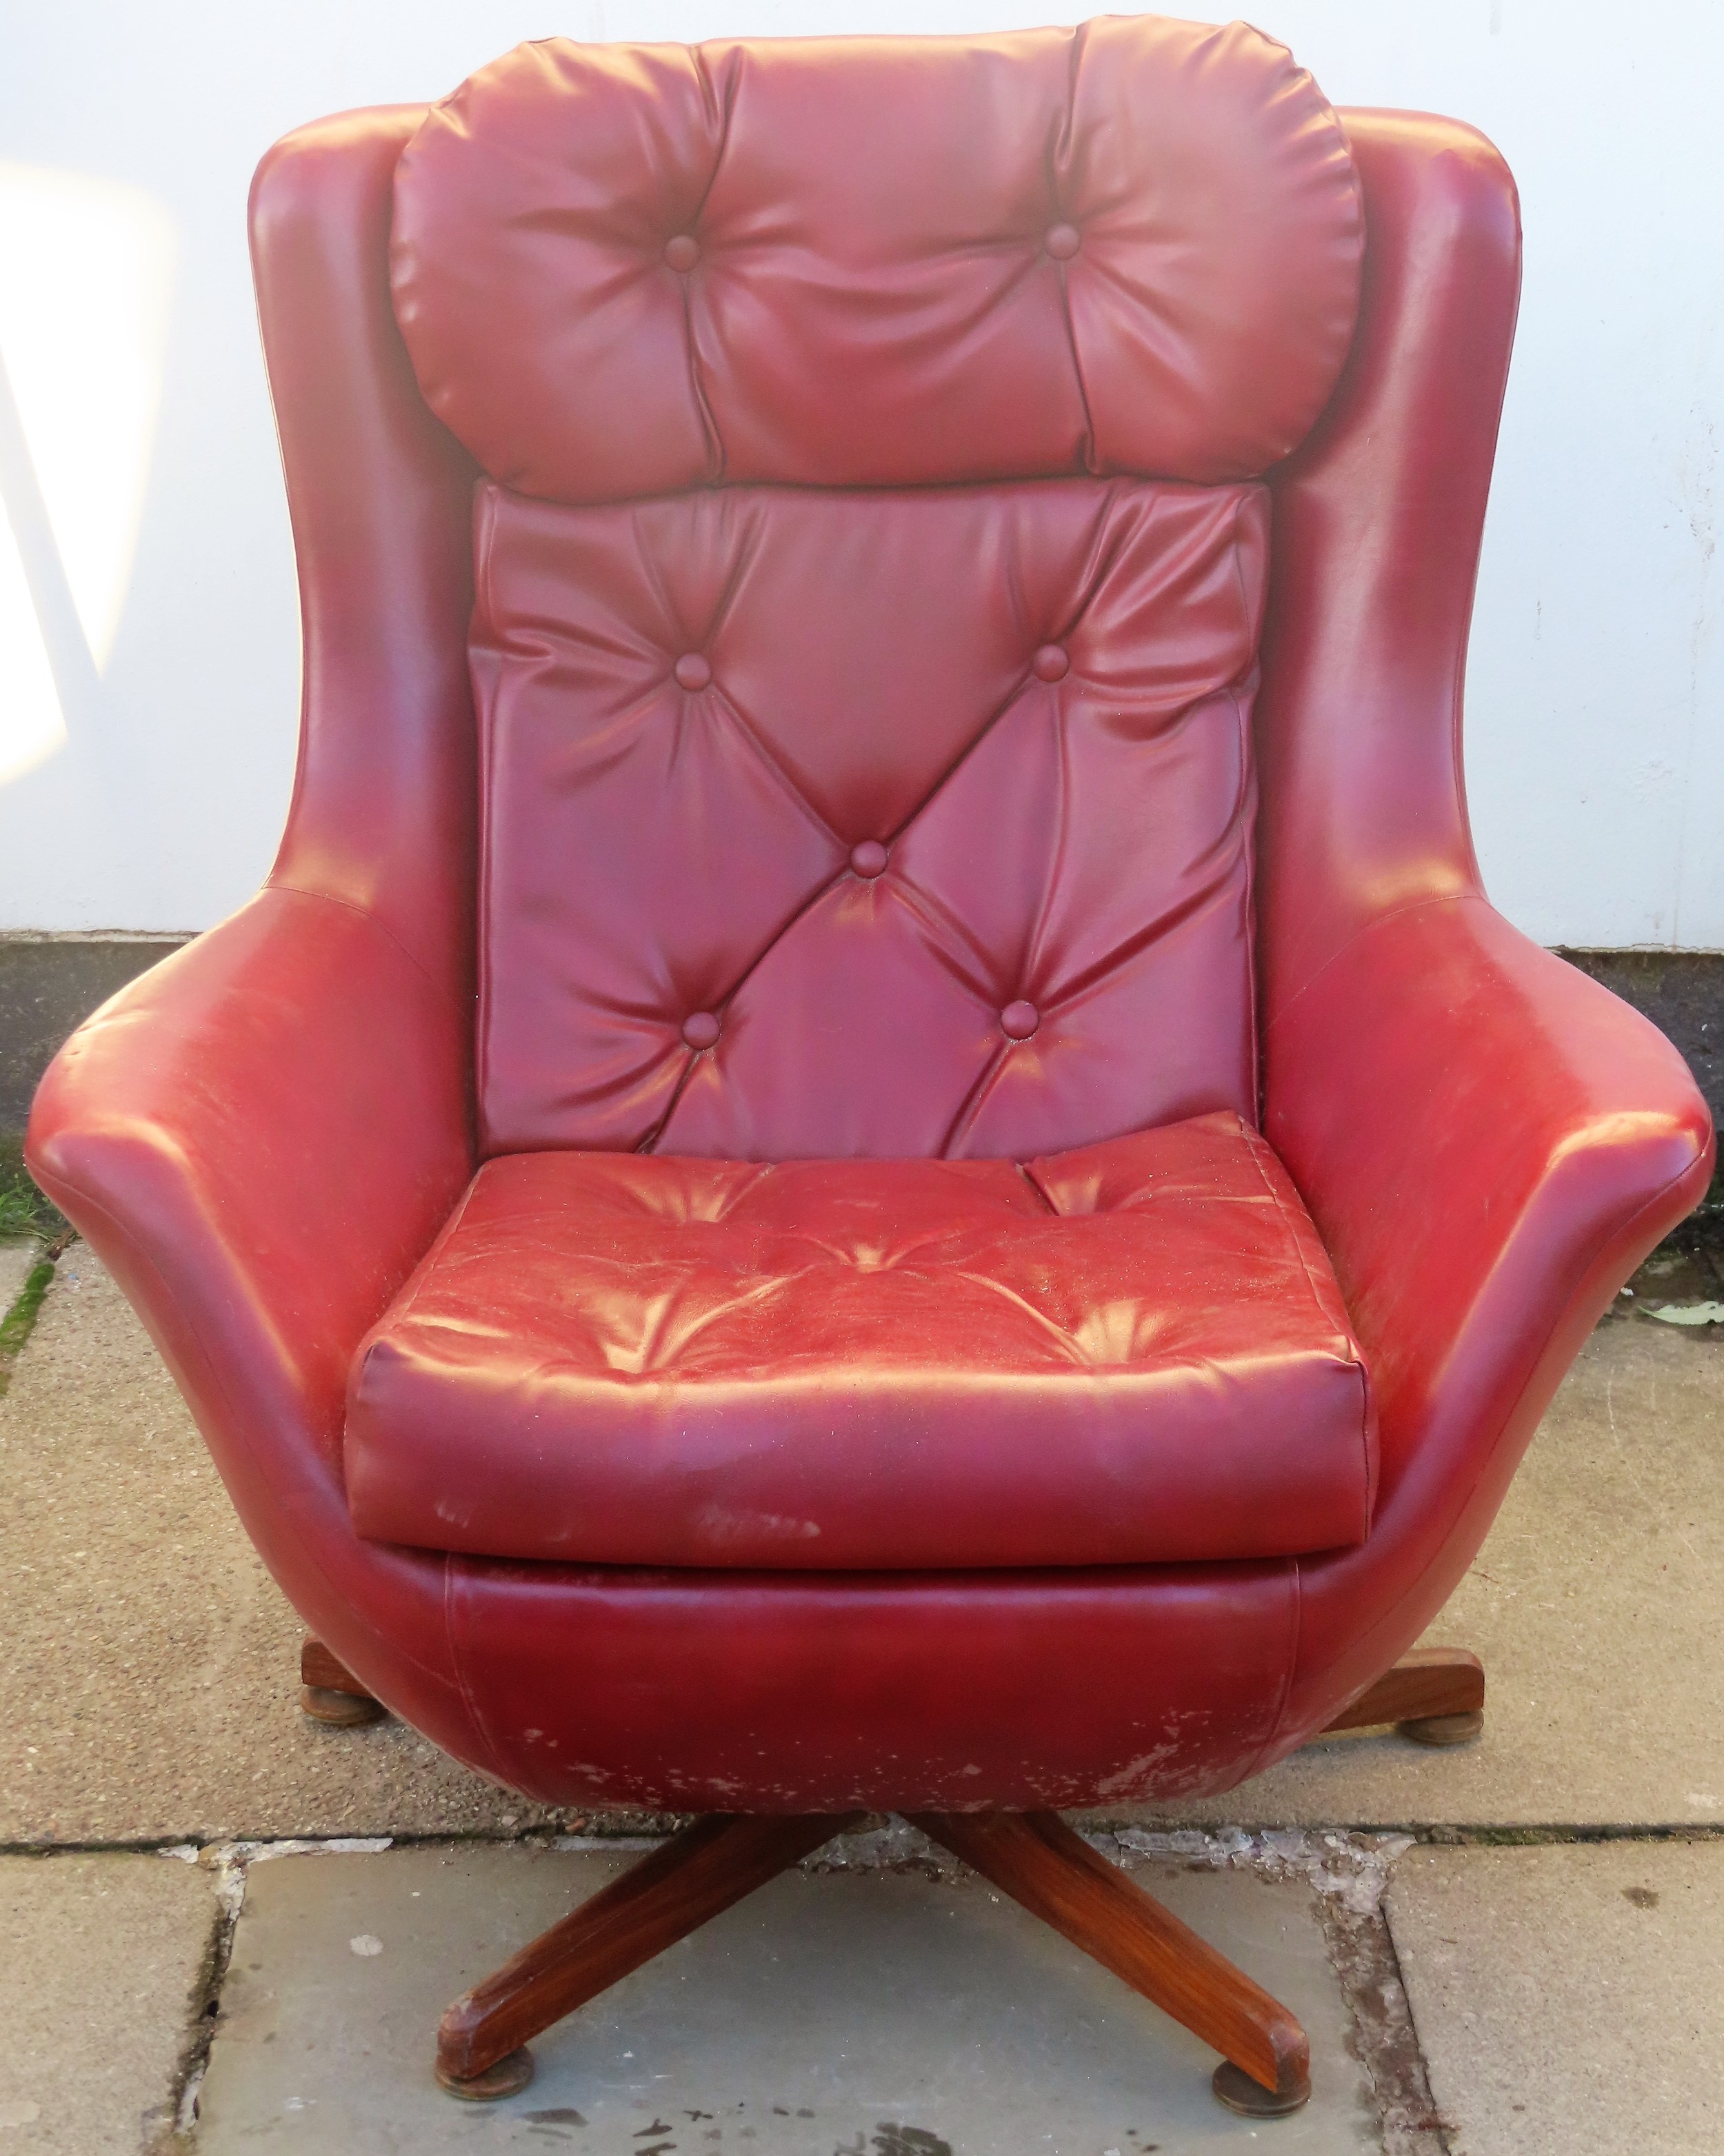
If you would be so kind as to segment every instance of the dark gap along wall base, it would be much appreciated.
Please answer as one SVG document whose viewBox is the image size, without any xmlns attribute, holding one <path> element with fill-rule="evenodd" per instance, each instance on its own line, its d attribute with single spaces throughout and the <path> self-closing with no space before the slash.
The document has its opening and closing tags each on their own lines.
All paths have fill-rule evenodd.
<svg viewBox="0 0 1724 2156">
<path fill-rule="evenodd" d="M 0 1148 L 13 1152 L 21 1139 L 34 1087 L 58 1047 L 83 1019 L 122 986 L 189 940 L 185 935 L 111 937 L 0 936 Z M 1706 952 L 1564 950 L 1558 953 L 1639 1009 L 1670 1037 L 1685 1058 L 1716 1119 L 1724 1125 L 1724 954 Z M 1706 1211 L 1724 1214 L 1716 1184 Z"/>
</svg>

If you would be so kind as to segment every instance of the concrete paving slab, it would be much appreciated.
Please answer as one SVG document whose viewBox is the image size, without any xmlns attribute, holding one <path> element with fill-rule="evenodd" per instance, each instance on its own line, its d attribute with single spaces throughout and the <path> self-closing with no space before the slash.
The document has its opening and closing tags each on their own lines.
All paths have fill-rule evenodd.
<svg viewBox="0 0 1724 2156">
<path fill-rule="evenodd" d="M 1419 1848 L 1403 1857 L 1387 1895 L 1387 1913 L 1438 2114 L 1448 2123 L 1450 2156 L 1714 2156 L 1724 2145 L 1724 2100 L 1716 2066 L 1724 2046 L 1724 1841 L 1620 1842 L 1512 1848 Z"/>
<path fill-rule="evenodd" d="M 9 1707 L 0 1742 L 0 1841 L 25 1844 L 512 1831 L 547 1816 L 456 1765 L 394 1721 L 348 1732 L 311 1725 L 297 1711 L 300 1623 L 254 1554 L 165 1367 L 110 1277 L 85 1245 L 64 1254 L 0 1408 L 0 1659 Z"/>
<path fill-rule="evenodd" d="M 1245 1825 L 1692 1826 L 1724 1821 L 1724 1657 L 1717 1650 L 1716 1611 L 1724 1603 L 1724 1345 L 1649 1322 L 1609 1319 L 1594 1332 L 1548 1413 L 1478 1560 L 1427 1635 L 1430 1643 L 1469 1646 L 1482 1656 L 1489 1675 L 1485 1732 L 1474 1744 L 1452 1751 L 1427 1751 L 1390 1733 L 1353 1733 L 1320 1741 L 1235 1793 L 1200 1804 L 1148 1809 L 1134 1818 Z"/>
<path fill-rule="evenodd" d="M 214 1880 L 208 1871 L 156 1856 L 66 1854 L 54 1857 L 0 1857 L 0 2149 L 64 2156 L 126 2156 L 157 2148 L 173 2125 L 178 2080 L 203 1995 L 219 1913 Z"/>
<path fill-rule="evenodd" d="M 185 1410 L 147 1338 L 91 1253 L 77 1245 L 67 1254 L 0 1409 L 0 1532 L 19 1557 L 0 1574 L 0 1658 L 18 1707 L 0 1743 L 0 1839 L 18 1841 L 525 1832 L 546 1815 L 455 1767 L 397 1723 L 346 1733 L 310 1728 L 294 1711 L 299 1624 L 248 1547 Z M 1325 1741 L 1225 1798 L 1108 1816 L 1155 1824 L 1683 1825 L 1724 1819 L 1724 1660 L 1715 1652 L 1711 1612 L 1724 1599 L 1724 1346 L 1646 1321 L 1610 1321 L 1597 1332 L 1554 1404 L 1483 1553 L 1429 1635 L 1481 1651 L 1491 1683 L 1485 1735 L 1474 1748 L 1432 1753 L 1390 1735 L 1356 1734 Z"/>
<path fill-rule="evenodd" d="M 509 2148 L 708 2156 L 1134 2156 L 1246 2148 L 1273 2133 L 1277 2150 L 1339 2155 L 1381 2144 L 1310 1888 L 1301 1881 L 1145 1865 L 1143 1882 L 1300 2013 L 1313 2041 L 1314 2100 L 1294 2118 L 1256 2128 L 1221 2109 L 1207 2090 L 1215 2055 L 973 1875 L 907 1869 L 792 1873 L 771 1884 L 537 2041 L 534 2083 L 500 2107 L 462 2106 L 438 2091 L 429 2071 L 435 2023 L 445 2005 L 631 1861 L 615 1852 L 463 1847 L 286 1859 L 252 1867 L 199 2107 L 198 2156 L 266 2148 L 368 2156 L 373 2152 Z"/>
<path fill-rule="evenodd" d="M 41 1257 L 41 1245 L 33 1240 L 0 1242 L 0 1318 L 3 1318 L 23 1291 L 29 1274 Z"/>
</svg>

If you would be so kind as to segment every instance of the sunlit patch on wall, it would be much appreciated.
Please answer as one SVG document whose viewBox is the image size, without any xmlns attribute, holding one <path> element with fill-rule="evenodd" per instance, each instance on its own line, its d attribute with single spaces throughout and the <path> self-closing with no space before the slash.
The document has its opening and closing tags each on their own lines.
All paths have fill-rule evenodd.
<svg viewBox="0 0 1724 2156">
<path fill-rule="evenodd" d="M 68 592 L 96 673 L 105 668 L 119 628 L 133 565 L 162 390 L 174 249 L 172 220 L 154 198 L 127 186 L 89 176 L 0 161 L 0 352 L 21 437 L 58 561 L 47 566 L 30 559 L 33 521 L 23 513 L 18 474 L 5 475 L 9 536 L 0 541 L 0 777 L 42 758 L 64 735 L 58 698 L 51 728 L 44 721 L 40 675 L 53 666 L 28 597 L 49 569 Z"/>
<path fill-rule="evenodd" d="M 14 778 L 46 759 L 66 739 L 62 711 L 18 547 L 8 518 L 0 513 L 0 784 Z"/>
</svg>

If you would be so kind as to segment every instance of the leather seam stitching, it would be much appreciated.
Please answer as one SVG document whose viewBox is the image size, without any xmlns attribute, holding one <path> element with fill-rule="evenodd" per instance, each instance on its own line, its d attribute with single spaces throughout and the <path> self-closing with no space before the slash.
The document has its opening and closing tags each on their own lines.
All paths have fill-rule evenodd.
<svg viewBox="0 0 1724 2156">
<path fill-rule="evenodd" d="M 1504 1432 L 1515 1418 L 1556 1337 L 1570 1314 L 1592 1261 L 1582 1259 L 1572 1276 L 1572 1284 L 1531 1358 L 1525 1378 L 1497 1424 L 1496 1435 L 1462 1494 L 1454 1515 L 1456 1522 L 1464 1513 L 1485 1474 Z M 1611 1240 L 1627 1236 L 1645 1214 L 1656 1209 L 1692 1171 L 1692 1164 L 1669 1178 L 1616 1229 Z M 1392 1624 L 1396 1612 L 1421 1589 L 1431 1567 L 1428 1564 L 1378 1618 L 1376 1629 Z M 1282 1731 L 1279 1727 L 1272 1742 L 1278 1741 Z"/>
<path fill-rule="evenodd" d="M 461 998 L 416 955 L 383 922 L 371 908 L 355 901 L 271 876 L 262 888 L 335 906 L 358 916 L 399 952 L 435 993 L 446 1000 L 458 1015 L 462 1009 Z"/>
<path fill-rule="evenodd" d="M 458 1691 L 468 1714 L 471 1727 L 481 1740 L 499 1780 L 510 1788 L 514 1787 L 503 1770 L 501 1758 L 468 1677 L 464 1658 L 457 1645 L 455 1612 L 457 1578 L 457 1553 L 445 1553 L 444 1563 L 444 1589 L 442 1596 L 445 1642 Z"/>
<path fill-rule="evenodd" d="M 1241 759 L 1241 791 L 1236 815 L 1243 828 L 1248 823 L 1243 850 L 1244 865 L 1244 915 L 1247 938 L 1247 1014 L 1250 1033 L 1250 1067 L 1254 1127 L 1261 1128 L 1263 1110 L 1263 1052 L 1258 973 L 1255 740 L 1252 724 L 1236 685 L 1231 688 L 1239 736 Z M 1236 498 L 1232 527 L 1233 562 L 1242 604 L 1242 625 L 1249 634 L 1253 609 L 1244 579 L 1239 531 L 1247 494 L 1243 488 Z M 1261 624 L 1257 636 L 1248 638 L 1257 681 L 1252 695 L 1253 712 L 1261 683 Z"/>
<path fill-rule="evenodd" d="M 1305 993 L 1360 942 L 1392 919 L 1431 907 L 1475 902 L 1495 912 L 1482 891 L 1474 888 L 1434 894 L 1381 911 L 1352 931 L 1292 994 L 1281 1003 L 1264 1028 L 1264 1044 Z"/>
<path fill-rule="evenodd" d="M 475 1096 L 482 1130 L 490 1096 L 491 982 L 491 819 L 493 789 L 489 737 L 492 731 L 486 702 L 476 694 L 474 702 L 476 763 L 476 1005 L 474 1022 Z M 494 482 L 481 495 L 475 553 L 475 610 L 467 639 L 468 673 L 471 681 L 474 633 L 482 619 L 487 629 L 492 627 L 494 550 L 497 499 Z"/>
<path fill-rule="evenodd" d="M 1248 1147 L 1254 1166 L 1274 1204 L 1301 1266 L 1319 1317 L 1326 1326 L 1332 1322 L 1320 1294 L 1296 1227 L 1279 1194 L 1268 1175 L 1256 1148 L 1267 1143 L 1258 1134 L 1247 1131 Z M 1369 1409 L 1368 1373 L 1352 1338 L 1350 1319 L 1342 1334 L 1347 1366 L 1357 1373 L 1360 1383 L 1360 1411 L 1359 1441 L 1366 1493 L 1375 1495 L 1369 1441 Z M 1366 1537 L 1369 1534 L 1370 1519 L 1366 1517 Z"/>
<path fill-rule="evenodd" d="M 1241 1779 L 1241 1784 L 1253 1779 L 1280 1740 L 1290 1707 L 1299 1666 L 1303 1631 L 1303 1576 L 1300 1559 L 1294 1558 L 1286 1560 L 1289 1568 L 1289 1616 L 1287 1658 L 1279 1696 L 1265 1737 Z"/>
</svg>

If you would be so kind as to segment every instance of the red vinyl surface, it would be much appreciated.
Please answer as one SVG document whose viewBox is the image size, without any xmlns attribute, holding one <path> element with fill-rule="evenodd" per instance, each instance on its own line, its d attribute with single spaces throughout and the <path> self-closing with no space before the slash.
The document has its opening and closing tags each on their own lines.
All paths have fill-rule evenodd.
<svg viewBox="0 0 1724 2156">
<path fill-rule="evenodd" d="M 486 486 L 479 497 L 474 670 L 481 745 L 480 1110 L 486 1152 L 576 1144 L 756 1159 L 863 1154 L 1028 1157 L 1225 1106 L 1256 1121 L 1258 1062 L 1251 957 L 1251 700 L 1268 564 L 1266 490 L 1071 480 L 866 495 L 749 487 L 594 510 L 549 506 Z"/>
<path fill-rule="evenodd" d="M 752 1165 L 569 1151 L 502 1157 L 483 1167 L 450 1225 L 357 1358 L 343 1455 L 349 1502 L 359 1532 L 380 1540 L 500 1556 L 646 1565 L 847 1570 L 1130 1563 L 1287 1555 L 1362 1541 L 1369 1524 L 1375 1440 L 1364 1373 L 1326 1258 L 1294 1191 L 1263 1139 L 1224 1113 L 1024 1164 L 901 1160 Z"/>
<path fill-rule="evenodd" d="M 1284 49 L 1256 33 L 1139 16 L 986 38 L 788 39 L 682 48 L 527 44 L 481 70 L 435 110 L 409 146 L 396 179 L 393 259 L 397 308 L 430 406 L 491 475 L 524 494 L 574 502 L 664 493 L 721 480 L 884 485 L 1089 471 L 1213 480 L 1254 475 L 1303 439 L 1331 388 L 1353 328 L 1362 238 L 1356 184 L 1335 116 Z"/>
<path fill-rule="evenodd" d="M 1459 733 L 1468 619 L 1519 283 L 1517 205 L 1502 160 L 1469 128 L 1416 114 L 1341 114 L 1366 221 L 1357 331 L 1338 384 L 1307 441 L 1267 475 L 1274 513 L 1255 728 L 1260 799 L 1253 889 L 1261 992 L 1263 1123 L 1331 1256 L 1377 1399 L 1381 1481 L 1366 1541 L 1318 1556 L 1207 1563 L 847 1573 L 580 1566 L 432 1553 L 362 1539 L 349 1517 L 341 1459 L 348 1369 L 474 1175 L 472 976 L 476 765 L 467 670 L 474 465 L 425 407 L 391 308 L 389 255 L 395 167 L 425 116 L 422 108 L 350 115 L 299 131 L 266 158 L 253 196 L 255 261 L 300 564 L 307 654 L 302 765 L 271 886 L 234 917 L 121 993 L 61 1053 L 37 1097 L 31 1167 L 112 1268 L 162 1347 L 257 1548 L 306 1621 L 377 1694 L 455 1754 L 546 1802 L 783 1810 L 1074 1805 L 1224 1790 L 1315 1731 L 1419 1635 L 1474 1556 L 1552 1391 L 1619 1283 L 1704 1191 L 1714 1158 L 1706 1110 L 1678 1055 L 1638 1015 L 1514 931 L 1484 900 L 1467 833 Z"/>
</svg>

